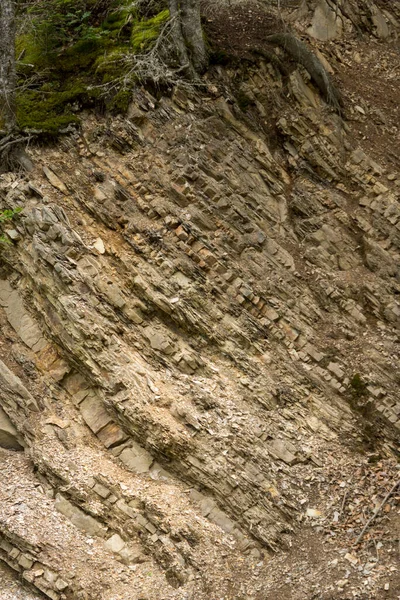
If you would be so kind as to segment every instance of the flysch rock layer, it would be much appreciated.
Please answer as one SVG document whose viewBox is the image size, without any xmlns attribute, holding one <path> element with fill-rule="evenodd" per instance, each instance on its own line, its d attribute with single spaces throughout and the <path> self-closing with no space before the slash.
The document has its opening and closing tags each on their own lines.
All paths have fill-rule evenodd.
<svg viewBox="0 0 400 600">
<path fill-rule="evenodd" d="M 13 245 L 2 248 L 0 279 L 0 558 L 32 589 L 52 600 L 125 600 L 270 598 L 269 557 L 291 547 L 307 516 L 306 510 L 328 496 L 332 463 L 358 466 L 360 453 L 370 452 L 390 460 L 397 450 L 400 423 L 398 326 L 399 320 L 400 177 L 392 158 L 379 154 L 372 141 L 359 134 L 368 118 L 355 90 L 348 90 L 347 118 L 331 112 L 301 68 L 294 69 L 286 82 L 266 61 L 232 72 L 218 68 L 207 76 L 208 93 L 178 90 L 157 100 L 143 89 L 135 92 L 127 117 L 101 118 L 84 114 L 81 131 L 59 141 L 58 147 L 31 149 L 36 169 L 27 177 L 13 173 L 0 177 L 1 208 L 24 207 L 8 233 Z M 332 17 L 325 1 L 304 21 L 318 51 L 345 77 L 358 47 L 348 22 L 344 31 L 326 31 Z M 258 117 L 244 115 L 230 94 L 229 82 L 238 75 Z M 398 2 L 393 9 L 375 13 L 373 34 L 384 40 L 382 16 L 392 40 L 396 33 Z M 334 51 L 321 42 L 349 35 L 346 53 L 339 44 Z M 391 49 L 386 50 L 386 77 L 390 84 Z M 317 488 L 309 485 L 317 472 L 322 480 Z M 373 61 L 376 41 L 363 59 Z M 394 125 L 381 130 L 395 137 Z"/>
</svg>

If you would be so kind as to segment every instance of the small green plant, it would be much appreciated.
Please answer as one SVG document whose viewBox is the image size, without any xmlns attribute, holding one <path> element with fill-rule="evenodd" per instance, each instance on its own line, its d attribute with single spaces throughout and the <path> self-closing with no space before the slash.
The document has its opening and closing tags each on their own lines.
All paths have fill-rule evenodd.
<svg viewBox="0 0 400 600">
<path fill-rule="evenodd" d="M 2 224 L 8 221 L 10 221 L 23 210 L 22 208 L 18 207 L 14 209 L 8 209 L 2 212 L 0 212 L 0 228 L 2 228 Z M 10 243 L 8 239 L 2 234 L 0 234 L 0 243 L 4 244 L 8 244 Z"/>
<path fill-rule="evenodd" d="M 254 102 L 243 90 L 239 89 L 236 94 L 236 98 L 238 105 L 241 110 L 245 112 L 251 105 L 254 105 Z"/>
<path fill-rule="evenodd" d="M 367 385 L 362 379 L 359 373 L 355 373 L 350 381 L 350 389 L 353 396 L 357 399 L 362 397 L 366 395 L 366 391 Z"/>
</svg>

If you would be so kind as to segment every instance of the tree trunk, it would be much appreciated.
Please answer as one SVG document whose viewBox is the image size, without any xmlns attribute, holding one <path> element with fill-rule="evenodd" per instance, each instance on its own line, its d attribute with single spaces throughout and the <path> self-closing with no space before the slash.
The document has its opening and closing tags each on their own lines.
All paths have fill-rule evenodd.
<svg viewBox="0 0 400 600">
<path fill-rule="evenodd" d="M 178 60 L 181 67 L 189 78 L 193 78 L 194 73 L 192 67 L 189 57 L 188 52 L 183 34 L 181 23 L 180 3 L 179 0 L 169 0 L 169 7 L 171 22 L 173 39 Z"/>
<path fill-rule="evenodd" d="M 189 51 L 189 54 L 194 68 L 197 73 L 202 73 L 207 69 L 208 59 L 202 29 L 200 11 L 200 4 L 199 0 L 181 0 L 180 3 L 181 8 L 182 28 L 184 38 Z"/>
<path fill-rule="evenodd" d="M 197 74 L 204 72 L 208 63 L 208 59 L 202 31 L 200 13 L 200 4 L 199 0 L 169 0 L 169 7 L 172 24 L 172 32 L 175 46 L 179 61 L 186 73 L 191 78 L 195 78 Z"/>
<path fill-rule="evenodd" d="M 17 80 L 16 71 L 15 48 L 15 7 L 14 0 L 0 0 L 0 112 L 3 119 L 5 129 L 10 132 L 16 129 L 16 86 Z"/>
<path fill-rule="evenodd" d="M 17 80 L 15 50 L 16 25 L 15 16 L 15 0 L 0 0 L 0 107 L 1 127 L 6 133 L 0 140 L 0 173 L 10 170 L 22 169 L 31 170 L 34 166 L 25 151 L 27 137 L 18 133 L 16 110 L 16 94 Z"/>
</svg>

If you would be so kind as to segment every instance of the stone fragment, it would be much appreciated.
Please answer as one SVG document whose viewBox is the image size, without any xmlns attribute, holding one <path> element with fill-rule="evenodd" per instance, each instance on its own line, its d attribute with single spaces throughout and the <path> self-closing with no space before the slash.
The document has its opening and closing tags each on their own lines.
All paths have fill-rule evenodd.
<svg viewBox="0 0 400 600">
<path fill-rule="evenodd" d="M 235 524 L 224 512 L 217 508 L 213 508 L 207 517 L 213 522 L 218 525 L 221 529 L 227 533 L 232 533 L 235 527 Z"/>
<path fill-rule="evenodd" d="M 61 359 L 55 361 L 48 370 L 48 372 L 53 379 L 58 382 L 62 380 L 67 373 L 69 373 L 71 367 L 65 360 Z"/>
<path fill-rule="evenodd" d="M 89 394 L 89 385 L 85 378 L 79 373 L 75 372 L 67 376 L 63 381 L 63 386 L 72 397 L 75 394 L 84 390 Z"/>
<path fill-rule="evenodd" d="M 107 447 L 105 448 L 111 448 L 125 441 L 128 437 L 118 425 L 113 422 L 110 422 L 97 433 L 98 437 L 102 443 Z"/>
<path fill-rule="evenodd" d="M 146 527 L 148 520 L 140 513 L 136 515 L 136 519 L 137 523 L 143 527 Z"/>
<path fill-rule="evenodd" d="M 92 256 L 85 256 L 77 262 L 77 268 L 84 276 L 92 278 L 96 277 L 99 273 L 101 268 L 99 262 Z"/>
<path fill-rule="evenodd" d="M 47 588 L 45 590 L 41 590 L 45 592 L 46 596 L 47 596 L 52 600 L 59 600 L 60 597 L 58 593 L 54 590 Z"/>
<path fill-rule="evenodd" d="M 144 319 L 144 317 L 141 311 L 137 308 L 133 309 L 125 306 L 123 310 L 124 313 L 128 318 L 131 321 L 135 324 L 139 324 L 143 323 Z"/>
<path fill-rule="evenodd" d="M 185 274 L 180 271 L 176 271 L 172 276 L 171 279 L 177 283 L 181 288 L 188 288 L 191 284 L 191 280 Z"/>
<path fill-rule="evenodd" d="M 63 580 L 63 579 L 60 578 L 56 580 L 55 585 L 55 586 L 58 591 L 63 591 L 68 587 L 68 583 Z"/>
<path fill-rule="evenodd" d="M 145 526 L 145 527 L 151 534 L 155 534 L 157 530 L 153 523 L 149 522 L 147 522 Z"/>
<path fill-rule="evenodd" d="M 0 406 L 0 447 L 8 449 L 17 450 L 23 450 L 20 437 L 16 429 L 2 408 Z"/>
<path fill-rule="evenodd" d="M 337 363 L 331 362 L 330 364 L 329 362 L 327 369 L 331 372 L 340 380 L 344 377 L 344 372 L 341 367 L 342 366 Z"/>
<path fill-rule="evenodd" d="M 43 198 L 43 194 L 40 189 L 37 188 L 32 182 L 28 182 L 27 184 L 27 188 L 26 190 L 29 195 L 36 198 L 41 199 Z"/>
<path fill-rule="evenodd" d="M 306 515 L 309 517 L 314 518 L 318 518 L 322 516 L 322 512 L 319 510 L 311 508 L 308 508 L 306 511 Z"/>
<path fill-rule="evenodd" d="M 136 104 L 132 102 L 128 107 L 127 118 L 138 125 L 147 119 L 145 112 L 139 108 Z"/>
<path fill-rule="evenodd" d="M 117 501 L 116 505 L 120 511 L 127 515 L 130 518 L 137 518 L 137 512 L 127 504 L 124 500 L 121 499 Z"/>
<path fill-rule="evenodd" d="M 103 485 L 99 483 L 96 483 L 93 488 L 94 491 L 103 498 L 106 499 L 110 496 L 111 493 L 109 489 Z"/>
<path fill-rule="evenodd" d="M 118 553 L 121 560 L 126 565 L 142 563 L 146 561 L 146 556 L 144 555 L 140 544 L 130 544 L 129 546 L 127 545 Z"/>
<path fill-rule="evenodd" d="M 375 32 L 378 37 L 384 39 L 390 35 L 390 31 L 386 20 L 382 12 L 378 8 L 375 4 L 372 4 L 371 10 L 372 14 L 371 19 L 375 27 Z"/>
<path fill-rule="evenodd" d="M 354 567 L 359 561 L 358 559 L 354 554 L 348 553 L 344 556 L 345 560 L 349 561 Z"/>
<path fill-rule="evenodd" d="M 104 254 L 105 252 L 105 248 L 103 240 L 101 238 L 97 238 L 93 245 L 93 248 L 97 250 L 99 254 Z"/>
<path fill-rule="evenodd" d="M 39 410 L 36 402 L 33 397 L 23 385 L 20 379 L 13 374 L 4 363 L 0 359 L 0 389 L 5 396 L 4 400 L 6 401 L 8 394 L 15 400 L 19 398 L 24 406 L 30 410 L 37 411 Z"/>
<path fill-rule="evenodd" d="M 262 314 L 268 319 L 272 321 L 276 321 L 279 320 L 280 316 L 276 310 L 271 307 L 265 306 L 262 310 Z"/>
<path fill-rule="evenodd" d="M 74 505 L 60 494 L 56 494 L 55 505 L 56 509 L 71 521 L 76 527 L 92 536 L 104 537 L 106 533 L 107 528 L 99 523 L 96 519 L 86 513 Z"/>
<path fill-rule="evenodd" d="M 154 350 L 157 350 L 166 354 L 169 354 L 173 352 L 173 346 L 168 338 L 159 331 L 150 326 L 145 328 L 144 333 L 146 337 L 149 341 L 151 346 Z"/>
<path fill-rule="evenodd" d="M 185 241 L 187 240 L 189 236 L 185 230 L 184 229 L 182 225 L 178 225 L 180 226 L 175 230 L 175 233 L 180 240 Z"/>
<path fill-rule="evenodd" d="M 14 548 L 9 552 L 9 556 L 13 559 L 17 559 L 20 554 L 20 550 L 19 552 L 18 548 Z"/>
<path fill-rule="evenodd" d="M 290 81 L 293 92 L 296 98 L 302 106 L 306 107 L 311 106 L 317 109 L 318 103 L 318 97 L 316 93 L 308 86 L 301 75 L 298 71 L 294 71 L 290 77 Z"/>
<path fill-rule="evenodd" d="M 338 36 L 341 30 L 341 19 L 329 5 L 325 0 L 320 0 L 315 10 L 313 17 L 311 26 L 307 31 L 308 34 L 321 41 L 326 41 L 334 39 Z"/>
<path fill-rule="evenodd" d="M 85 421 L 92 431 L 96 434 L 104 427 L 112 421 L 111 416 L 107 412 L 100 398 L 95 395 L 90 395 L 83 400 L 80 405 L 81 413 Z"/>
<path fill-rule="evenodd" d="M 132 443 L 132 447 L 126 448 L 123 450 L 119 457 L 126 466 L 133 471 L 138 474 L 147 472 L 150 468 L 154 460 L 152 456 L 144 449 L 139 446 L 138 444 Z"/>
<path fill-rule="evenodd" d="M 373 192 L 378 196 L 382 194 L 384 194 L 388 192 L 388 188 L 386 186 L 379 182 L 376 182 L 373 188 Z"/>
<path fill-rule="evenodd" d="M 4 539 L 0 539 L 0 548 L 4 550 L 7 554 L 11 552 L 12 548 L 12 546 L 8 541 Z"/>
<path fill-rule="evenodd" d="M 100 275 L 96 279 L 96 284 L 101 293 L 105 295 L 110 304 L 117 308 L 122 309 L 126 304 L 126 300 L 119 287 L 114 283 L 112 281 L 103 279 Z"/>
<path fill-rule="evenodd" d="M 121 537 L 117 534 L 115 534 L 109 538 L 105 543 L 105 545 L 110 551 L 114 553 L 118 553 L 125 547 L 125 543 Z"/>
<path fill-rule="evenodd" d="M 46 177 L 52 186 L 54 187 L 66 195 L 68 194 L 68 190 L 66 186 L 61 180 L 52 170 L 47 167 L 43 167 L 43 171 Z"/>
<path fill-rule="evenodd" d="M 57 576 L 54 572 L 49 569 L 45 569 L 44 575 L 44 579 L 50 583 L 52 584 L 55 583 Z"/>
<path fill-rule="evenodd" d="M 9 238 L 13 241 L 17 241 L 21 239 L 21 236 L 18 231 L 14 229 L 9 229 L 11 230 L 5 230 L 5 232 Z"/>
<path fill-rule="evenodd" d="M 289 442 L 278 439 L 276 439 L 266 445 L 271 455 L 281 460 L 289 465 L 293 465 L 297 460 L 295 455 L 293 452 L 294 448 L 292 444 Z"/>
<path fill-rule="evenodd" d="M 30 348 L 37 352 L 44 348 L 47 342 L 43 337 L 39 328 L 27 312 L 25 308 L 21 297 L 16 289 L 12 288 L 7 280 L 0 280 L 0 304 L 5 310 L 8 321 L 24 343 Z"/>
<path fill-rule="evenodd" d="M 33 576 L 36 577 L 40 577 L 44 574 L 44 570 L 40 568 L 36 568 L 33 572 Z"/>
<path fill-rule="evenodd" d="M 33 560 L 26 556 L 27 555 L 22 554 L 19 559 L 18 562 L 19 565 L 24 569 L 29 569 L 33 566 L 34 562 Z"/>
<path fill-rule="evenodd" d="M 189 203 L 189 200 L 184 193 L 185 192 L 185 188 L 173 182 L 170 184 L 170 188 L 172 199 L 176 201 L 178 205 L 182 207 L 186 207 Z"/>
<path fill-rule="evenodd" d="M 97 201 L 102 202 L 106 200 L 107 198 L 106 194 L 104 193 L 100 187 L 96 186 L 93 193 L 94 197 Z"/>
</svg>

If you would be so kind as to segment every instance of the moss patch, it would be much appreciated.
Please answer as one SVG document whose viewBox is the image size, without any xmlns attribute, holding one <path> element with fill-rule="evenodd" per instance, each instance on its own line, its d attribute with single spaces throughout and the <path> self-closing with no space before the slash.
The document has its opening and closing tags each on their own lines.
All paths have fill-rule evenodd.
<svg viewBox="0 0 400 600">
<path fill-rule="evenodd" d="M 129 75 L 128 85 L 113 87 L 113 91 L 106 94 L 102 85 L 126 78 L 130 67 L 126 58 L 129 54 L 146 52 L 156 40 L 163 25 L 169 17 L 169 12 L 164 10 L 157 14 L 144 19 L 139 16 L 134 4 L 129 0 L 124 2 L 113 0 L 44 0 L 33 11 L 31 16 L 33 20 L 32 31 L 19 36 L 17 42 L 17 54 L 20 58 L 18 65 L 21 87 L 17 100 L 17 116 L 19 126 L 24 129 L 39 130 L 52 135 L 79 120 L 72 108 L 91 107 L 101 95 L 107 107 L 118 112 L 125 112 L 129 104 L 131 90 L 135 83 L 134 73 Z M 48 11 L 53 7 L 53 11 L 48 17 L 43 11 L 43 4 Z"/>
<path fill-rule="evenodd" d="M 134 53 L 138 53 L 146 51 L 157 39 L 161 31 L 163 25 L 165 24 L 169 17 L 169 11 L 165 10 L 151 18 L 141 20 L 133 26 L 131 40 L 132 49 Z"/>
<path fill-rule="evenodd" d="M 17 99 L 17 114 L 19 126 L 24 129 L 31 130 L 39 130 L 50 134 L 54 134 L 71 124 L 79 122 L 78 118 L 71 112 L 71 103 L 78 99 L 85 90 L 77 88 L 76 90 L 58 91 L 28 90 L 20 94 Z"/>
</svg>

